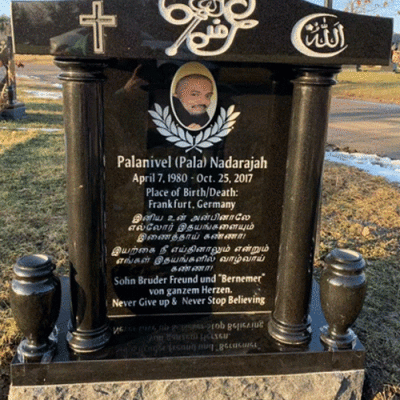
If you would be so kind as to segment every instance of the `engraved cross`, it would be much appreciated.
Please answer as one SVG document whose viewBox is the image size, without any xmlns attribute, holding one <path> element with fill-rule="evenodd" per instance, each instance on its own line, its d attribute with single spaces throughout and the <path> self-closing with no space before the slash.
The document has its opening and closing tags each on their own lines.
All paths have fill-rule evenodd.
<svg viewBox="0 0 400 400">
<path fill-rule="evenodd" d="M 107 16 L 102 13 L 104 12 L 103 5 L 103 1 L 93 1 L 92 6 L 92 15 L 80 15 L 79 19 L 80 25 L 85 26 L 90 26 L 93 28 L 94 44 L 94 54 L 104 54 L 105 50 L 104 37 L 104 28 L 109 27 L 117 27 L 117 15 L 109 15 Z"/>
</svg>

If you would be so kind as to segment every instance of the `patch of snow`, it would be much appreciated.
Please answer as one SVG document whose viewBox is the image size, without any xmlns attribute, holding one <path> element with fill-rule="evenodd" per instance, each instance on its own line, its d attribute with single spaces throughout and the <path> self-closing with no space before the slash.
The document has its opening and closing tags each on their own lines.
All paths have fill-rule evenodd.
<svg viewBox="0 0 400 400">
<path fill-rule="evenodd" d="M 50 132 L 48 133 L 54 132 L 58 132 L 63 130 L 64 129 L 54 128 L 22 128 L 24 127 L 18 128 L 4 127 L 0 127 L 0 129 L 7 130 L 25 131 L 31 129 L 37 130 L 45 132 Z"/>
<path fill-rule="evenodd" d="M 24 92 L 30 95 L 30 97 L 40 98 L 44 99 L 48 99 L 57 100 L 62 99 L 62 93 L 60 92 L 46 91 L 28 90 L 24 90 Z"/>
<path fill-rule="evenodd" d="M 327 151 L 325 154 L 325 160 L 342 164 L 360 169 L 374 176 L 382 176 L 390 182 L 400 183 L 400 160 L 393 160 L 387 157 L 381 157 L 374 155 L 359 153 L 355 153 L 335 152 Z"/>
<path fill-rule="evenodd" d="M 20 78 L 25 79 L 40 80 L 40 78 L 36 76 L 32 76 L 17 74 L 17 77 Z"/>
</svg>

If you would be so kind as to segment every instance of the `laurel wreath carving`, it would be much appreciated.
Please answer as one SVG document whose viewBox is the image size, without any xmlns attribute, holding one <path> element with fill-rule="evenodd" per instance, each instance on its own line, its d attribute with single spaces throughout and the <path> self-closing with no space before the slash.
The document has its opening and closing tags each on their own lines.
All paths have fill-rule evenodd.
<svg viewBox="0 0 400 400">
<path fill-rule="evenodd" d="M 234 112 L 236 106 L 232 105 L 226 110 L 221 107 L 221 112 L 217 119 L 217 121 L 205 130 L 194 136 L 175 123 L 171 118 L 169 106 L 167 106 L 163 109 L 159 104 L 155 103 L 155 110 L 149 110 L 150 115 L 151 115 L 159 133 L 176 146 L 182 148 L 186 149 L 186 152 L 194 149 L 202 153 L 203 149 L 208 148 L 219 142 L 231 132 L 236 122 L 237 117 L 240 115 L 240 112 Z"/>
</svg>

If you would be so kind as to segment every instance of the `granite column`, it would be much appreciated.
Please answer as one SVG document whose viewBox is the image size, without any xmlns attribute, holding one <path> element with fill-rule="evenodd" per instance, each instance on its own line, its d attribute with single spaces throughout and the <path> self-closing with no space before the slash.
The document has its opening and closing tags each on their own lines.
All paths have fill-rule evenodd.
<svg viewBox="0 0 400 400">
<path fill-rule="evenodd" d="M 335 82 L 333 78 L 340 69 L 335 67 L 318 68 L 310 67 L 302 67 L 297 70 L 297 77 L 293 82 L 293 99 L 285 182 L 284 200 L 278 265 L 277 288 L 274 311 L 269 326 L 269 334 L 279 342 L 291 345 L 302 345 L 309 341 L 311 333 L 309 311 L 319 198 L 321 190 L 321 184 L 330 100 L 330 88 Z"/>
<path fill-rule="evenodd" d="M 107 64 L 94 60 L 81 61 L 65 59 L 56 59 L 56 65 L 63 70 L 59 78 L 63 81 L 64 115 L 66 142 L 67 180 L 68 236 L 70 267 L 71 303 L 71 322 L 67 339 L 72 350 L 79 353 L 95 351 L 105 346 L 111 337 L 111 333 L 106 315 L 104 227 L 105 198 L 104 187 L 104 147 L 103 82 L 105 78 L 103 71 Z"/>
</svg>

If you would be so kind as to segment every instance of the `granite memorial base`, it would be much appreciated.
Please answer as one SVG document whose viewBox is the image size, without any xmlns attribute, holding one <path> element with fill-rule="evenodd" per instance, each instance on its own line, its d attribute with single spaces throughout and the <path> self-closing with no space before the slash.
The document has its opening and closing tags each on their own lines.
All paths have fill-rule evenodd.
<svg viewBox="0 0 400 400">
<path fill-rule="evenodd" d="M 250 399 L 257 400 L 313 400 L 360 400 L 364 375 L 364 370 L 354 370 L 352 371 L 268 376 L 248 377 L 229 377 L 177 380 L 159 381 L 115 382 L 84 384 L 12 387 L 10 393 L 9 400 L 33 399 L 40 400 L 50 399 L 55 400 L 68 399 L 103 400 L 129 400 L 223 400 Z"/>
<path fill-rule="evenodd" d="M 352 349 L 344 350 L 328 349 L 320 340 L 320 328 L 326 324 L 319 299 L 319 284 L 313 283 L 310 313 L 312 333 L 310 342 L 304 346 L 291 346 L 279 345 L 270 337 L 265 328 L 270 320 L 270 314 L 203 315 L 199 316 L 150 317 L 112 318 L 113 337 L 107 347 L 97 352 L 77 355 L 69 350 L 66 341 L 68 325 L 70 294 L 68 279 L 63 278 L 61 312 L 57 322 L 58 334 L 58 347 L 51 362 L 33 363 L 22 363 L 16 358 L 11 365 L 12 383 L 8 400 L 82 399 L 133 400 L 201 400 L 238 399 L 273 400 L 360 400 L 363 386 L 365 349 L 356 338 Z"/>
<path fill-rule="evenodd" d="M 26 108 L 24 103 L 22 103 L 17 102 L 17 103 L 12 105 L 8 105 L 5 109 L 0 112 L 0 120 L 19 120 L 25 117 L 26 117 Z"/>
</svg>

